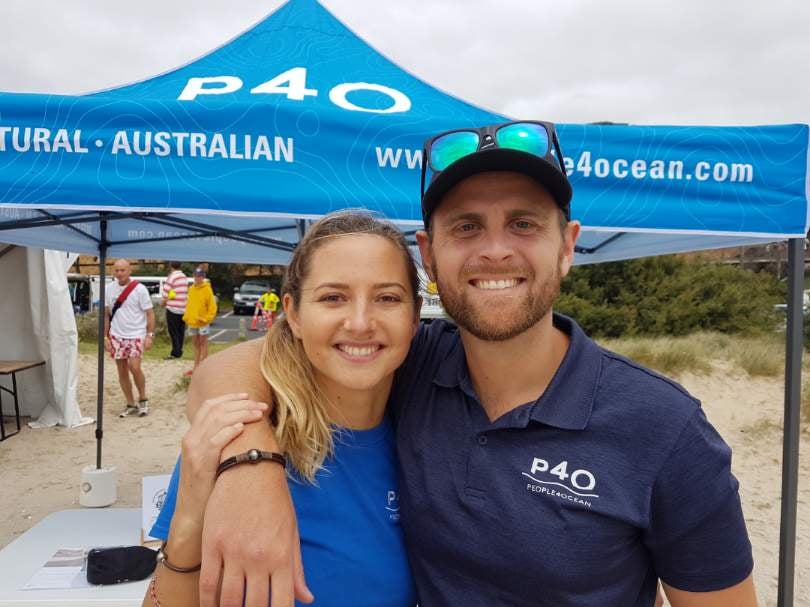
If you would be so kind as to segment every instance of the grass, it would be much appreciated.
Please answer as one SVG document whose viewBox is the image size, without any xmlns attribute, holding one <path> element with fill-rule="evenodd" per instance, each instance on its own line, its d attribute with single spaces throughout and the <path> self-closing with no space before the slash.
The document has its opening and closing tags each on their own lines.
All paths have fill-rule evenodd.
<svg viewBox="0 0 810 607">
<path fill-rule="evenodd" d="M 191 380 L 191 376 L 187 375 L 183 375 L 175 382 L 174 392 L 185 392 L 188 390 Z"/>
<path fill-rule="evenodd" d="M 677 375 L 686 372 L 699 373 L 709 373 L 713 360 L 728 360 L 751 376 L 770 377 L 777 377 L 784 372 L 784 345 L 779 336 L 742 337 L 710 332 L 700 332 L 688 336 L 678 337 L 657 337 L 653 338 L 637 337 L 606 340 L 602 342 L 604 346 L 664 374 Z"/>
<path fill-rule="evenodd" d="M 731 354 L 734 361 L 751 376 L 777 377 L 784 372 L 785 362 L 785 346 L 783 342 L 751 338 L 739 340 Z"/>
<path fill-rule="evenodd" d="M 166 311 L 162 308 L 155 308 L 155 338 L 152 348 L 143 354 L 146 360 L 164 359 L 171 353 L 171 344 L 168 333 L 165 317 Z M 79 353 L 97 353 L 98 319 L 96 312 L 88 314 L 75 316 L 79 340 Z M 209 354 L 214 354 L 243 340 L 238 340 L 227 343 L 215 343 L 209 342 Z M 188 337 L 184 344 L 182 360 L 193 361 L 193 345 Z"/>
<path fill-rule="evenodd" d="M 742 337 L 710 332 L 702 332 L 682 337 L 638 337 L 614 339 L 599 341 L 603 346 L 630 358 L 663 374 L 677 376 L 686 372 L 701 374 L 710 373 L 713 360 L 727 360 L 753 377 L 780 377 L 784 372 L 785 347 L 781 336 Z M 158 332 L 154 346 L 143 357 L 149 360 L 160 360 L 168 356 L 172 346 L 164 332 L 163 336 Z M 803 422 L 810 424 L 810 364 L 805 364 L 801 396 Z M 80 329 L 79 353 L 94 354 L 98 351 L 95 336 L 89 331 L 83 335 Z M 239 340 L 226 343 L 209 343 L 209 355 L 218 352 L 236 344 Z M 186 339 L 182 360 L 193 362 L 193 348 L 191 341 Z M 178 380 L 177 391 L 187 390 L 189 378 L 185 377 Z M 761 427 L 751 429 L 755 432 L 762 431 Z"/>
<path fill-rule="evenodd" d="M 678 375 L 685 372 L 706 373 L 711 371 L 711 361 L 726 360 L 753 377 L 782 377 L 785 369 L 785 345 L 782 336 L 742 337 L 706 332 L 678 338 L 626 338 L 601 341 L 604 346 L 666 375 Z M 802 370 L 801 415 L 803 423 L 810 424 L 810 363 L 806 360 Z M 743 430 L 754 438 L 760 438 L 781 427 L 768 421 L 762 421 Z"/>
<path fill-rule="evenodd" d="M 711 368 L 707 349 L 690 340 L 683 338 L 653 338 L 635 337 L 609 340 L 602 343 L 605 347 L 634 360 L 641 364 L 666 374 L 679 374 L 686 371 L 701 373 L 708 373 Z"/>
<path fill-rule="evenodd" d="M 171 344 L 168 338 L 157 336 L 152 348 L 144 353 L 144 359 L 149 360 L 161 360 L 166 358 L 171 352 Z M 96 354 L 99 349 L 95 340 L 88 340 L 80 339 L 78 346 L 79 353 L 86 354 Z M 224 343 L 215 343 L 209 342 L 209 355 L 216 353 L 243 341 L 241 340 Z M 190 339 L 185 339 L 182 360 L 193 363 L 193 346 Z"/>
<path fill-rule="evenodd" d="M 761 419 L 752 424 L 741 428 L 741 432 L 747 435 L 750 440 L 757 441 L 761 441 L 766 440 L 777 432 L 781 433 L 783 430 L 781 425 L 771 420 L 765 419 Z"/>
</svg>

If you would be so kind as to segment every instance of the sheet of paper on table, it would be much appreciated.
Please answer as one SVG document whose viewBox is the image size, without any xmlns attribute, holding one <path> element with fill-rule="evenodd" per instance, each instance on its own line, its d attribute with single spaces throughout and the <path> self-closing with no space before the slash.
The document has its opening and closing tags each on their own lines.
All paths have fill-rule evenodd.
<svg viewBox="0 0 810 607">
<path fill-rule="evenodd" d="M 86 550 L 82 548 L 60 548 L 54 554 L 29 580 L 21 589 L 28 590 L 63 589 L 91 587 L 86 578 Z"/>
<path fill-rule="evenodd" d="M 156 520 L 163 505 L 171 476 L 170 474 L 161 475 L 147 476 L 142 478 L 142 519 L 141 544 L 151 547 L 157 547 L 160 543 L 160 539 L 149 536 L 149 532 Z"/>
</svg>

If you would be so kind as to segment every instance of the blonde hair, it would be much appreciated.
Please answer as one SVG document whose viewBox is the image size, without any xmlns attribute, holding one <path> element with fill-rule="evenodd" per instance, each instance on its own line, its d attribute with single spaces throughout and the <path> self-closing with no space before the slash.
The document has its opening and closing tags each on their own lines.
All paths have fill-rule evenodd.
<svg viewBox="0 0 810 607">
<path fill-rule="evenodd" d="M 326 458 L 334 453 L 333 427 L 327 409 L 328 400 L 317 380 L 312 366 L 299 339 L 294 336 L 285 317 L 273 324 L 263 344 L 260 366 L 263 375 L 273 389 L 274 401 L 272 420 L 275 424 L 277 440 L 281 449 L 302 478 L 312 483 Z M 290 295 L 294 309 L 298 309 L 301 299 L 302 285 L 309 273 L 313 253 L 331 237 L 356 234 L 376 235 L 387 239 L 402 253 L 414 301 L 414 316 L 418 315 L 418 274 L 404 235 L 393 225 L 363 211 L 343 211 L 327 215 L 313 224 L 298 245 L 286 270 L 281 296 Z"/>
</svg>

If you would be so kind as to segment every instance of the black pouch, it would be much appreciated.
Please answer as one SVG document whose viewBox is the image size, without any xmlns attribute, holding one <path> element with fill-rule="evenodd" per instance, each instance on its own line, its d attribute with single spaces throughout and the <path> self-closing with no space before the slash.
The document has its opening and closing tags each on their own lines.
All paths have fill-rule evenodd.
<svg viewBox="0 0 810 607">
<path fill-rule="evenodd" d="M 155 550 L 141 546 L 132 546 L 128 547 L 94 548 L 88 552 L 86 577 L 89 584 L 114 584 L 123 582 L 143 580 L 152 574 L 156 567 L 157 561 L 157 554 Z"/>
</svg>

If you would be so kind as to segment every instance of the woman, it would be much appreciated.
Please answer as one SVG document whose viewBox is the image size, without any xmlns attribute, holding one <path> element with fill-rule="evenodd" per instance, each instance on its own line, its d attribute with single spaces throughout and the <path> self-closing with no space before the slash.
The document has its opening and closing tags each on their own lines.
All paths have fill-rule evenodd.
<svg viewBox="0 0 810 607">
<path fill-rule="evenodd" d="M 206 281 L 206 271 L 201 267 L 197 267 L 193 273 L 193 283 L 188 289 L 186 308 L 183 319 L 192 337 L 194 349 L 194 365 L 192 370 L 187 371 L 184 375 L 191 375 L 208 355 L 208 336 L 210 332 L 210 325 L 217 313 L 217 305 L 210 282 Z"/>
<path fill-rule="evenodd" d="M 263 346 L 261 367 L 274 393 L 273 419 L 279 444 L 290 464 L 291 488 L 301 533 L 303 561 L 309 573 L 307 583 L 316 596 L 315 605 L 358 605 L 404 607 L 416 604 L 398 519 L 394 435 L 385 408 L 394 372 L 405 358 L 418 323 L 418 275 L 404 238 L 393 226 L 362 213 L 345 212 L 330 215 L 314 224 L 300 243 L 287 270 L 282 298 L 285 316 L 272 327 Z M 200 547 L 204 509 L 212 488 L 222 448 L 242 431 L 243 424 L 259 420 L 267 406 L 230 395 L 203 404 L 183 441 L 182 456 L 163 509 L 151 535 L 168 539 L 164 552 L 174 569 L 192 569 L 201 559 Z M 143 605 L 197 605 L 198 573 L 182 573 L 159 564 Z M 249 605 L 258 597 L 246 597 Z"/>
</svg>

